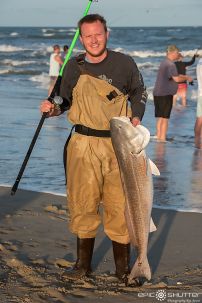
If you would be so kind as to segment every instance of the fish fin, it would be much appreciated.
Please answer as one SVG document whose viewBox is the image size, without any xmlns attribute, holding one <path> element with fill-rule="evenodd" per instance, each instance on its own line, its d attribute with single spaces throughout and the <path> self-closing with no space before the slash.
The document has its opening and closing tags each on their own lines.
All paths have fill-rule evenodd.
<svg viewBox="0 0 202 303">
<path fill-rule="evenodd" d="M 157 228 L 153 221 L 152 217 L 151 216 L 150 223 L 150 233 L 156 231 L 157 229 Z"/>
<path fill-rule="evenodd" d="M 160 171 L 159 170 L 155 164 L 155 163 L 150 160 L 152 159 L 147 159 L 149 160 L 149 164 L 151 169 L 152 174 L 158 176 L 156 175 L 160 175 Z"/>
<path fill-rule="evenodd" d="M 150 140 L 150 133 L 148 129 L 142 125 L 137 125 L 136 127 L 138 128 L 143 138 L 143 142 L 142 145 L 141 150 L 145 149 L 148 144 Z"/>
<path fill-rule="evenodd" d="M 132 283 L 133 279 L 137 278 L 144 277 L 148 280 L 152 279 L 151 278 L 151 271 L 147 257 L 145 257 L 142 263 L 141 261 L 140 263 L 139 259 L 137 259 L 132 269 L 130 274 L 129 275 L 128 280 L 129 284 Z"/>
</svg>

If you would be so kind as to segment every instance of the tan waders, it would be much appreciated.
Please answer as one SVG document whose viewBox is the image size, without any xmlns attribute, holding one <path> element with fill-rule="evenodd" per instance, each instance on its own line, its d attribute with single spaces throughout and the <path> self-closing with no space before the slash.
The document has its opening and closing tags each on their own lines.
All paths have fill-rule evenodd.
<svg viewBox="0 0 202 303">
<path fill-rule="evenodd" d="M 65 276 L 71 278 L 80 278 L 84 275 L 87 275 L 90 269 L 94 240 L 101 221 L 99 210 L 100 203 L 102 203 L 103 209 L 103 220 L 104 231 L 113 242 L 113 245 L 117 276 L 121 278 L 129 272 L 129 237 L 124 215 L 125 205 L 125 200 L 117 160 L 112 145 L 109 130 L 109 121 L 114 116 L 128 116 L 127 101 L 127 95 L 122 94 L 118 89 L 110 84 L 106 81 L 84 73 L 80 77 L 73 91 L 73 103 L 68 114 L 68 118 L 72 123 L 76 125 L 75 132 L 68 145 L 67 154 L 67 192 L 68 206 L 70 213 L 70 230 L 78 236 L 77 253 L 77 261 L 75 266 L 71 272 L 66 272 Z"/>
</svg>

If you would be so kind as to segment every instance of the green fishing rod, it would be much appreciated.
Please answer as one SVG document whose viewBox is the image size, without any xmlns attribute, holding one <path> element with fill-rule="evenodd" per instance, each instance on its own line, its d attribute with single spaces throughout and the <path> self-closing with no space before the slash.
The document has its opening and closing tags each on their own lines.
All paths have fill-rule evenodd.
<svg viewBox="0 0 202 303">
<path fill-rule="evenodd" d="M 79 35 L 79 28 L 77 28 L 76 32 L 70 46 L 64 62 L 60 70 L 59 75 L 52 91 L 49 97 L 48 96 L 48 100 L 57 106 L 60 106 L 63 102 L 62 98 L 58 96 L 58 94 L 64 69 L 66 65 L 70 58 Z M 14 195 L 17 190 L 20 181 L 26 167 L 28 161 L 37 139 L 44 122 L 47 117 L 48 113 L 43 113 L 36 130 L 25 157 L 18 174 L 14 184 L 11 190 L 11 195 Z M 89 0 L 83 16 L 87 15 L 93 1 L 98 2 L 94 0 Z"/>
</svg>

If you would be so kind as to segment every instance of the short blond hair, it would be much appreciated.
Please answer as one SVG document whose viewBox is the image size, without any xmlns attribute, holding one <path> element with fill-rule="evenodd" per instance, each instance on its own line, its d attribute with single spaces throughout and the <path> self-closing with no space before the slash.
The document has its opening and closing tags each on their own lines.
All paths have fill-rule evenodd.
<svg viewBox="0 0 202 303">
<path fill-rule="evenodd" d="M 175 45 L 169 45 L 166 50 L 168 52 L 166 53 L 173 52 L 177 52 L 175 51 L 179 52 L 179 48 Z"/>
</svg>

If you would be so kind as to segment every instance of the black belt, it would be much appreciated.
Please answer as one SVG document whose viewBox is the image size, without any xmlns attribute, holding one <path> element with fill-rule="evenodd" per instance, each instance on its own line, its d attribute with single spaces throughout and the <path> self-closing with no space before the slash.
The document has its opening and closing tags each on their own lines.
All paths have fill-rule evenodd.
<svg viewBox="0 0 202 303">
<path fill-rule="evenodd" d="M 75 132 L 79 133 L 83 135 L 89 136 L 102 137 L 111 137 L 111 135 L 110 130 L 98 130 L 83 126 L 84 125 L 76 124 L 75 127 Z"/>
</svg>

